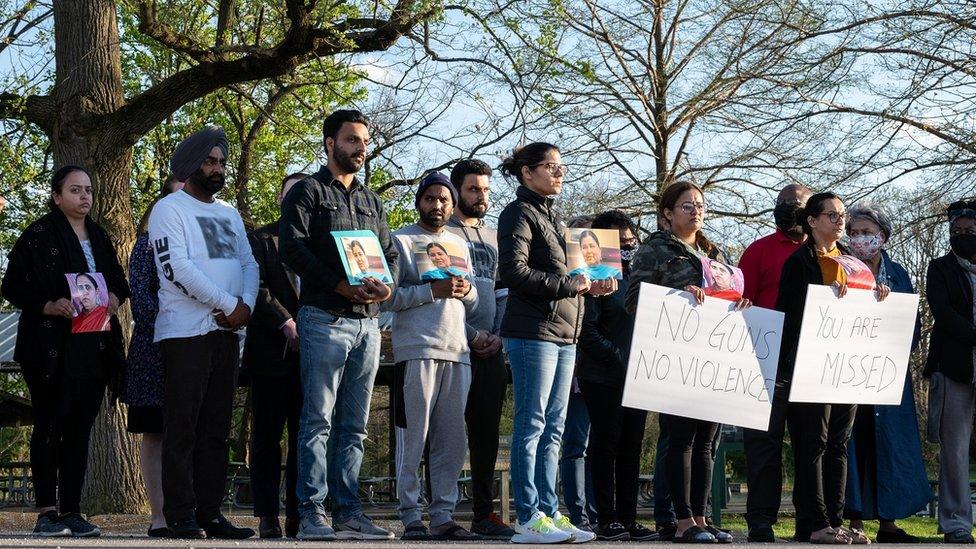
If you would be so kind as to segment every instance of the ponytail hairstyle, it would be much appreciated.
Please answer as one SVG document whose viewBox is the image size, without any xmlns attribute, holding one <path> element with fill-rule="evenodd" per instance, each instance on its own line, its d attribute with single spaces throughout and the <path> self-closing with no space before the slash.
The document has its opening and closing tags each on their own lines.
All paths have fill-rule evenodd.
<svg viewBox="0 0 976 549">
<path fill-rule="evenodd" d="M 664 212 L 666 210 L 674 211 L 681 195 L 690 190 L 697 190 L 702 196 L 704 202 L 704 191 L 697 185 L 689 181 L 676 181 L 667 186 L 660 196 L 657 208 L 658 220 L 658 225 L 663 229 L 670 230 L 670 222 L 668 222 Z M 710 256 L 719 249 L 703 234 L 702 230 L 698 230 L 695 237 L 696 244 L 705 254 Z"/>
<path fill-rule="evenodd" d="M 812 241 L 813 235 L 813 230 L 808 221 L 808 217 L 817 217 L 825 211 L 825 202 L 832 199 L 842 200 L 839 196 L 832 192 L 823 192 L 812 195 L 807 201 L 805 207 L 798 211 L 797 217 L 804 232 Z"/>
<path fill-rule="evenodd" d="M 90 173 L 82 167 L 77 165 L 73 165 L 69 164 L 64 166 L 56 171 L 52 176 L 51 187 L 52 194 L 61 194 L 66 178 L 73 173 L 78 172 L 85 173 L 91 179 Z M 48 201 L 48 206 L 51 211 L 55 210 L 57 207 L 52 196 Z"/>
<path fill-rule="evenodd" d="M 512 154 L 504 159 L 500 167 L 500 171 L 506 179 L 510 179 L 514 178 L 520 185 L 524 184 L 522 177 L 522 167 L 532 167 L 545 162 L 547 153 L 552 150 L 559 151 L 558 147 L 552 144 L 545 142 L 534 142 L 527 145 L 514 149 Z"/>
</svg>

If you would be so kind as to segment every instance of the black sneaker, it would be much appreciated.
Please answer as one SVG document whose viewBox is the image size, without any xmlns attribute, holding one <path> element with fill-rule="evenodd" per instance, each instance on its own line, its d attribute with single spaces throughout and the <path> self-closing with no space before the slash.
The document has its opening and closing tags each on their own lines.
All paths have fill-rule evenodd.
<svg viewBox="0 0 976 549">
<path fill-rule="evenodd" d="M 658 541 L 670 542 L 674 541 L 675 535 L 676 535 L 677 525 L 676 523 L 668 523 L 663 525 L 658 525 L 657 529 L 658 535 Z"/>
<path fill-rule="evenodd" d="M 205 539 L 207 536 L 206 532 L 199 526 L 196 520 L 191 518 L 176 521 L 171 525 L 169 525 L 169 537 L 176 539 Z"/>
<path fill-rule="evenodd" d="M 755 527 L 748 530 L 748 542 L 753 543 L 774 543 L 776 540 L 774 534 L 773 529 L 769 527 Z"/>
<path fill-rule="evenodd" d="M 42 537 L 71 537 L 72 533 L 71 529 L 61 521 L 57 512 L 52 510 L 38 516 L 33 533 Z"/>
<path fill-rule="evenodd" d="M 254 529 L 243 527 L 236 527 L 232 524 L 222 515 L 218 515 L 214 518 L 206 521 L 201 521 L 201 526 L 205 532 L 207 538 L 226 539 L 245 539 L 255 536 Z"/>
<path fill-rule="evenodd" d="M 491 513 L 486 518 L 472 522 L 471 532 L 475 533 L 487 538 L 492 539 L 509 540 L 516 532 L 495 513 Z"/>
<path fill-rule="evenodd" d="M 69 528 L 73 537 L 96 537 L 101 535 L 101 530 L 88 521 L 79 513 L 68 513 L 61 516 L 61 522 Z"/>
<path fill-rule="evenodd" d="M 630 540 L 630 535 L 627 529 L 620 523 L 615 522 L 609 524 L 598 526 L 595 532 L 599 540 L 608 541 L 617 541 Z"/>
<path fill-rule="evenodd" d="M 657 541 L 659 538 L 659 533 L 652 530 L 637 522 L 635 522 L 628 527 L 629 536 L 631 541 Z"/>
</svg>

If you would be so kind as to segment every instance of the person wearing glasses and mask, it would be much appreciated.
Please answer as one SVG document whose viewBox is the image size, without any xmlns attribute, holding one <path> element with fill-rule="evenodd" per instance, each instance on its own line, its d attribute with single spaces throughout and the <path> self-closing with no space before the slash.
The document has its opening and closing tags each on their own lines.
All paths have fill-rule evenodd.
<svg viewBox="0 0 976 549">
<path fill-rule="evenodd" d="M 744 447 L 747 465 L 748 492 L 746 516 L 749 542 L 775 542 L 772 527 L 777 521 L 781 501 L 783 476 L 782 450 L 786 424 L 788 393 L 782 380 L 778 380 L 773 400 L 768 430 L 744 429 Z M 748 246 L 738 262 L 744 278 L 744 296 L 760 307 L 771 309 L 775 307 L 779 289 L 780 277 L 785 261 L 805 242 L 806 236 L 797 216 L 812 193 L 807 187 L 797 184 L 788 184 L 778 193 L 774 210 L 775 232 L 759 239 Z"/>
<path fill-rule="evenodd" d="M 946 255 L 932 260 L 928 266 L 926 295 L 934 321 L 924 375 L 930 379 L 928 438 L 941 443 L 939 453 L 939 531 L 944 533 L 945 543 L 975 543 L 972 535 L 973 519 L 969 479 L 970 463 L 969 452 L 976 401 L 974 370 L 976 362 L 976 302 L 976 201 L 958 201 L 947 207 L 951 250 Z"/>
<path fill-rule="evenodd" d="M 827 544 L 866 544 L 870 541 L 862 531 L 841 527 L 847 475 L 847 447 L 857 406 L 848 404 L 788 403 L 787 411 L 795 468 L 793 500 L 797 517 L 796 540 Z M 847 274 L 837 257 L 851 254 L 850 249 L 840 243 L 846 225 L 846 212 L 842 200 L 832 192 L 813 194 L 798 215 L 807 236 L 804 244 L 787 259 L 782 271 L 776 309 L 785 313 L 781 350 L 777 373 L 778 381 L 774 395 L 781 391 L 787 395 L 795 363 L 808 285 L 814 284 L 833 286 L 841 299 L 847 294 Z M 875 284 L 875 293 L 878 300 L 884 300 L 890 291 L 887 285 Z"/>
<path fill-rule="evenodd" d="M 880 525 L 876 541 L 883 543 L 918 543 L 918 538 L 897 527 L 895 520 L 909 517 L 926 507 L 932 495 L 922 457 L 913 387 L 912 376 L 908 374 L 904 382 L 901 404 L 897 406 L 859 405 L 856 413 L 853 430 L 848 447 L 848 467 L 845 512 L 852 529 L 863 530 L 863 520 L 879 519 Z M 884 248 L 892 235 L 892 224 L 886 212 L 877 204 L 859 204 L 848 210 L 847 233 L 853 254 L 870 268 L 877 281 L 890 287 L 892 292 L 915 293 L 910 277 L 904 268 L 892 260 Z M 916 323 L 913 348 L 919 340 L 920 324 Z"/>
<path fill-rule="evenodd" d="M 690 182 L 674 182 L 664 190 L 658 204 L 658 220 L 661 230 L 653 233 L 639 249 L 630 264 L 629 286 L 625 300 L 626 309 L 631 315 L 636 312 L 641 281 L 692 293 L 699 304 L 705 300 L 703 258 L 729 263 L 717 246 L 704 235 L 702 229 L 705 212 L 704 194 L 701 188 Z M 668 436 L 668 449 L 666 461 L 666 475 L 677 520 L 674 541 L 688 543 L 731 543 L 732 536 L 708 524 L 705 519 L 705 508 L 712 475 L 713 456 L 712 452 L 713 440 L 719 427 L 718 423 L 666 414 L 659 414 L 662 436 Z M 744 297 L 736 303 L 736 309 L 741 310 L 752 304 Z"/>
<path fill-rule="evenodd" d="M 558 147 L 537 141 L 518 149 L 502 163 L 502 174 L 519 182 L 515 200 L 507 205 L 499 217 L 499 273 L 501 281 L 510 291 L 501 327 L 504 348 L 511 364 L 515 408 L 511 454 L 513 487 L 518 521 L 513 527 L 516 533 L 510 540 L 515 543 L 560 543 L 569 541 L 584 542 L 596 538 L 593 533 L 578 529 L 558 509 L 556 482 L 559 453 L 582 319 L 584 294 L 605 295 L 617 290 L 616 280 L 592 281 L 584 275 L 569 276 L 563 224 L 554 207 L 554 197 L 560 193 L 566 171 Z"/>
</svg>

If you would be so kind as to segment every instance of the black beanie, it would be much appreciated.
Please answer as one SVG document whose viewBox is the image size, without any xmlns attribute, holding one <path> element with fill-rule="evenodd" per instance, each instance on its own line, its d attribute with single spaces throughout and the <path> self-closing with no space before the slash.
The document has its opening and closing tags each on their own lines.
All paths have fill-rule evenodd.
<svg viewBox="0 0 976 549">
<path fill-rule="evenodd" d="M 415 207 L 419 208 L 419 202 L 422 195 L 430 186 L 437 185 L 441 185 L 447 188 L 450 192 L 453 206 L 457 206 L 458 198 L 457 191 L 447 176 L 439 172 L 432 172 L 422 179 L 418 187 L 415 197 Z"/>
</svg>

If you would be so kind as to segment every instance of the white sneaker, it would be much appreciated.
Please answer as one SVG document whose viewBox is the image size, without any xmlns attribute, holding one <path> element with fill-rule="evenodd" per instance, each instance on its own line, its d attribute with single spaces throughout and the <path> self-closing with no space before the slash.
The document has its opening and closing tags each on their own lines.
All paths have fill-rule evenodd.
<svg viewBox="0 0 976 549">
<path fill-rule="evenodd" d="M 574 539 L 571 543 L 584 543 L 592 541 L 597 537 L 595 533 L 577 528 L 571 522 L 569 518 L 556 511 L 551 520 L 556 527 L 564 532 L 572 535 Z"/>
<path fill-rule="evenodd" d="M 523 524 L 516 520 L 512 525 L 513 529 L 516 533 L 511 539 L 511 543 L 532 544 L 552 544 L 568 542 L 573 539 L 572 534 L 566 532 L 557 527 L 550 518 L 540 511 L 536 511 L 527 522 Z"/>
</svg>

